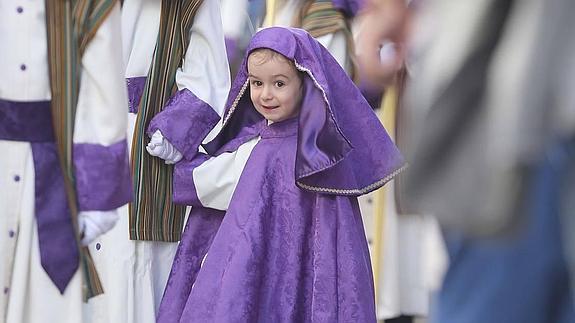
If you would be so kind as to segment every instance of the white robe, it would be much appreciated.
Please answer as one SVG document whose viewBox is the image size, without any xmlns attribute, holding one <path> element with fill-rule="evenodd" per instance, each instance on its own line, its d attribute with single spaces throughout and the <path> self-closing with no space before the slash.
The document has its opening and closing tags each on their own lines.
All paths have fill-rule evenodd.
<svg viewBox="0 0 575 323">
<path fill-rule="evenodd" d="M 222 18 L 224 33 L 226 37 L 236 40 L 243 36 L 242 34 L 245 30 L 245 23 L 251 24 L 250 19 L 247 8 L 248 4 L 248 0 L 219 0 L 221 4 L 222 10 Z M 255 27 L 251 32 L 255 33 Z"/>
<path fill-rule="evenodd" d="M 15 323 L 55 322 L 64 323 L 77 323 L 82 321 L 82 276 L 78 269 L 62 296 L 41 266 L 34 206 L 35 189 L 34 185 L 35 175 L 30 142 L 0 140 L 0 278 L 1 282 L 0 303 L 0 322 Z M 121 39 L 117 31 L 120 27 L 120 8 L 119 3 L 103 23 L 87 48 L 82 59 L 82 73 L 74 138 L 74 143 L 91 143 L 103 145 L 110 145 L 125 139 L 127 98 L 122 73 Z M 0 5 L 0 94 L 0 99 L 12 101 L 45 101 L 51 98 L 48 69 L 45 12 L 45 1 L 29 1 L 1 0 Z M 92 121 L 105 119 L 105 124 Z"/>
<path fill-rule="evenodd" d="M 359 199 L 366 234 L 368 239 L 375 278 L 377 318 L 381 320 L 394 318 L 404 315 L 426 317 L 429 313 L 432 296 L 438 288 L 447 261 L 443 243 L 436 220 L 431 215 L 409 214 L 399 214 L 395 202 L 395 179 L 383 187 Z M 382 110 L 381 118 L 394 139 L 395 112 L 391 110 Z M 382 109 L 389 107 L 385 105 Z"/>
<path fill-rule="evenodd" d="M 404 315 L 424 317 L 428 316 L 433 294 L 438 289 L 447 261 L 443 243 L 437 222 L 432 215 L 406 214 L 398 214 L 395 203 L 394 190 L 394 182 L 390 182 L 384 188 L 383 229 L 379 231 L 374 222 L 373 198 L 376 193 L 361 197 L 360 204 L 366 232 L 372 254 L 372 262 L 379 258 L 379 271 L 374 275 L 379 279 L 375 282 L 376 290 L 376 304 L 377 318 L 381 320 L 394 318 Z M 372 253 L 376 250 L 374 244 L 377 234 L 381 235 L 382 248 L 379 257 Z"/>
<path fill-rule="evenodd" d="M 101 275 L 106 294 L 95 298 L 87 305 L 88 309 L 87 322 L 110 323 L 155 323 L 155 318 L 168 277 L 178 243 L 129 240 L 128 208 L 124 207 L 121 211 L 122 216 L 114 229 L 93 243 L 91 247 L 96 265 Z M 218 1 L 204 1 L 197 13 L 192 27 L 189 46 L 185 55 L 183 67 L 178 70 L 176 77 L 178 89 L 188 89 L 199 98 L 210 105 L 221 116 L 230 86 L 229 69 L 225 49 L 219 3 Z M 161 1 L 153 0 L 125 0 L 122 10 L 122 26 L 123 46 L 126 78 L 146 76 L 150 66 L 157 37 L 160 20 Z M 130 145 L 136 116 L 130 113 L 128 136 Z"/>
</svg>

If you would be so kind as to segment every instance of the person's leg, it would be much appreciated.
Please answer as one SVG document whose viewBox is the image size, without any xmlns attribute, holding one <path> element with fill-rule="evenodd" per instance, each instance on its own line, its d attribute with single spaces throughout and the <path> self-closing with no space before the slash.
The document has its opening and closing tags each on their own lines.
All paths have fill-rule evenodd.
<svg viewBox="0 0 575 323">
<path fill-rule="evenodd" d="M 477 322 L 504 323 L 513 322 L 532 323 L 575 322 L 575 312 L 570 292 L 569 277 L 563 252 L 563 243 L 558 213 L 558 200 L 563 163 L 554 158 L 553 150 L 547 158 L 534 171 L 527 198 L 523 205 L 526 218 L 523 229 L 514 236 L 503 239 L 466 239 L 458 236 L 452 232 L 446 232 L 446 241 L 450 258 L 450 264 L 434 311 L 433 322 L 450 323 L 473 323 Z"/>
</svg>

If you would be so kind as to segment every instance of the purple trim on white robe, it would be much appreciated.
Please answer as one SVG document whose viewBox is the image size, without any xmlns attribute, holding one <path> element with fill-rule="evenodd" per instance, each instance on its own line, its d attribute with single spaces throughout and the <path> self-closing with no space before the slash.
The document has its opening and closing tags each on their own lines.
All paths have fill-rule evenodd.
<svg viewBox="0 0 575 323">
<path fill-rule="evenodd" d="M 189 89 L 182 89 L 171 97 L 163 111 L 156 115 L 151 121 L 147 132 L 150 137 L 156 130 L 160 130 L 165 138 L 190 161 L 197 152 L 197 148 L 221 118 L 211 106 L 197 97 Z"/>
<path fill-rule="evenodd" d="M 109 146 L 105 146 L 96 144 L 74 144 L 74 157 L 76 184 L 79 208 L 81 211 L 88 210 L 109 210 L 117 208 L 131 201 L 132 195 L 132 191 L 127 144 L 125 140 L 123 140 Z"/>
<path fill-rule="evenodd" d="M 127 86 L 129 102 L 129 112 L 136 115 L 139 109 L 139 105 L 144 89 L 147 78 L 145 75 L 140 77 L 126 78 L 126 82 Z"/>
</svg>

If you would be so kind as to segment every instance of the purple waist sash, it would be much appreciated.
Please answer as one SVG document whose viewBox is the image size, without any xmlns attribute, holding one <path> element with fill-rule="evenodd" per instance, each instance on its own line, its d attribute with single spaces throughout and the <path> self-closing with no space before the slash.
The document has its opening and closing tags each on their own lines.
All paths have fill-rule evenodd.
<svg viewBox="0 0 575 323">
<path fill-rule="evenodd" d="M 42 266 L 62 294 L 79 266 L 79 252 L 64 186 L 64 182 L 54 139 L 50 101 L 24 102 L 9 101 L 0 99 L 0 140 L 22 141 L 31 143 L 35 173 L 35 214 L 37 223 L 41 261 Z"/>
<path fill-rule="evenodd" d="M 23 102 L 9 101 L 0 99 L 0 138 L 4 140 L 35 142 L 54 142 L 50 104 L 50 101 Z"/>
</svg>

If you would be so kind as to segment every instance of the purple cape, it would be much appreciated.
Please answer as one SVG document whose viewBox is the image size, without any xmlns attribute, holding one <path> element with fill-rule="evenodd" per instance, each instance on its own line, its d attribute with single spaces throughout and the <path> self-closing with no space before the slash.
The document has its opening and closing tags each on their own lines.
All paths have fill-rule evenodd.
<svg viewBox="0 0 575 323">
<path fill-rule="evenodd" d="M 356 196 L 381 186 L 403 166 L 403 160 L 365 100 L 334 59 L 310 36 L 298 29 L 268 28 L 255 35 L 248 50 L 264 47 L 273 49 L 296 62 L 298 69 L 305 71 L 304 94 L 300 116 L 268 126 L 250 103 L 245 60 L 231 90 L 223 130 L 206 148 L 211 155 L 234 150 L 242 143 L 259 135 L 261 139 L 252 152 L 241 176 L 227 212 L 204 208 L 190 201 L 193 207 L 177 252 L 158 315 L 159 322 L 375 322 L 374 290 L 369 253 Z M 198 161 L 186 160 L 176 165 L 174 176 L 192 178 L 191 171 Z M 174 186 L 174 195 L 186 189 Z"/>
</svg>

